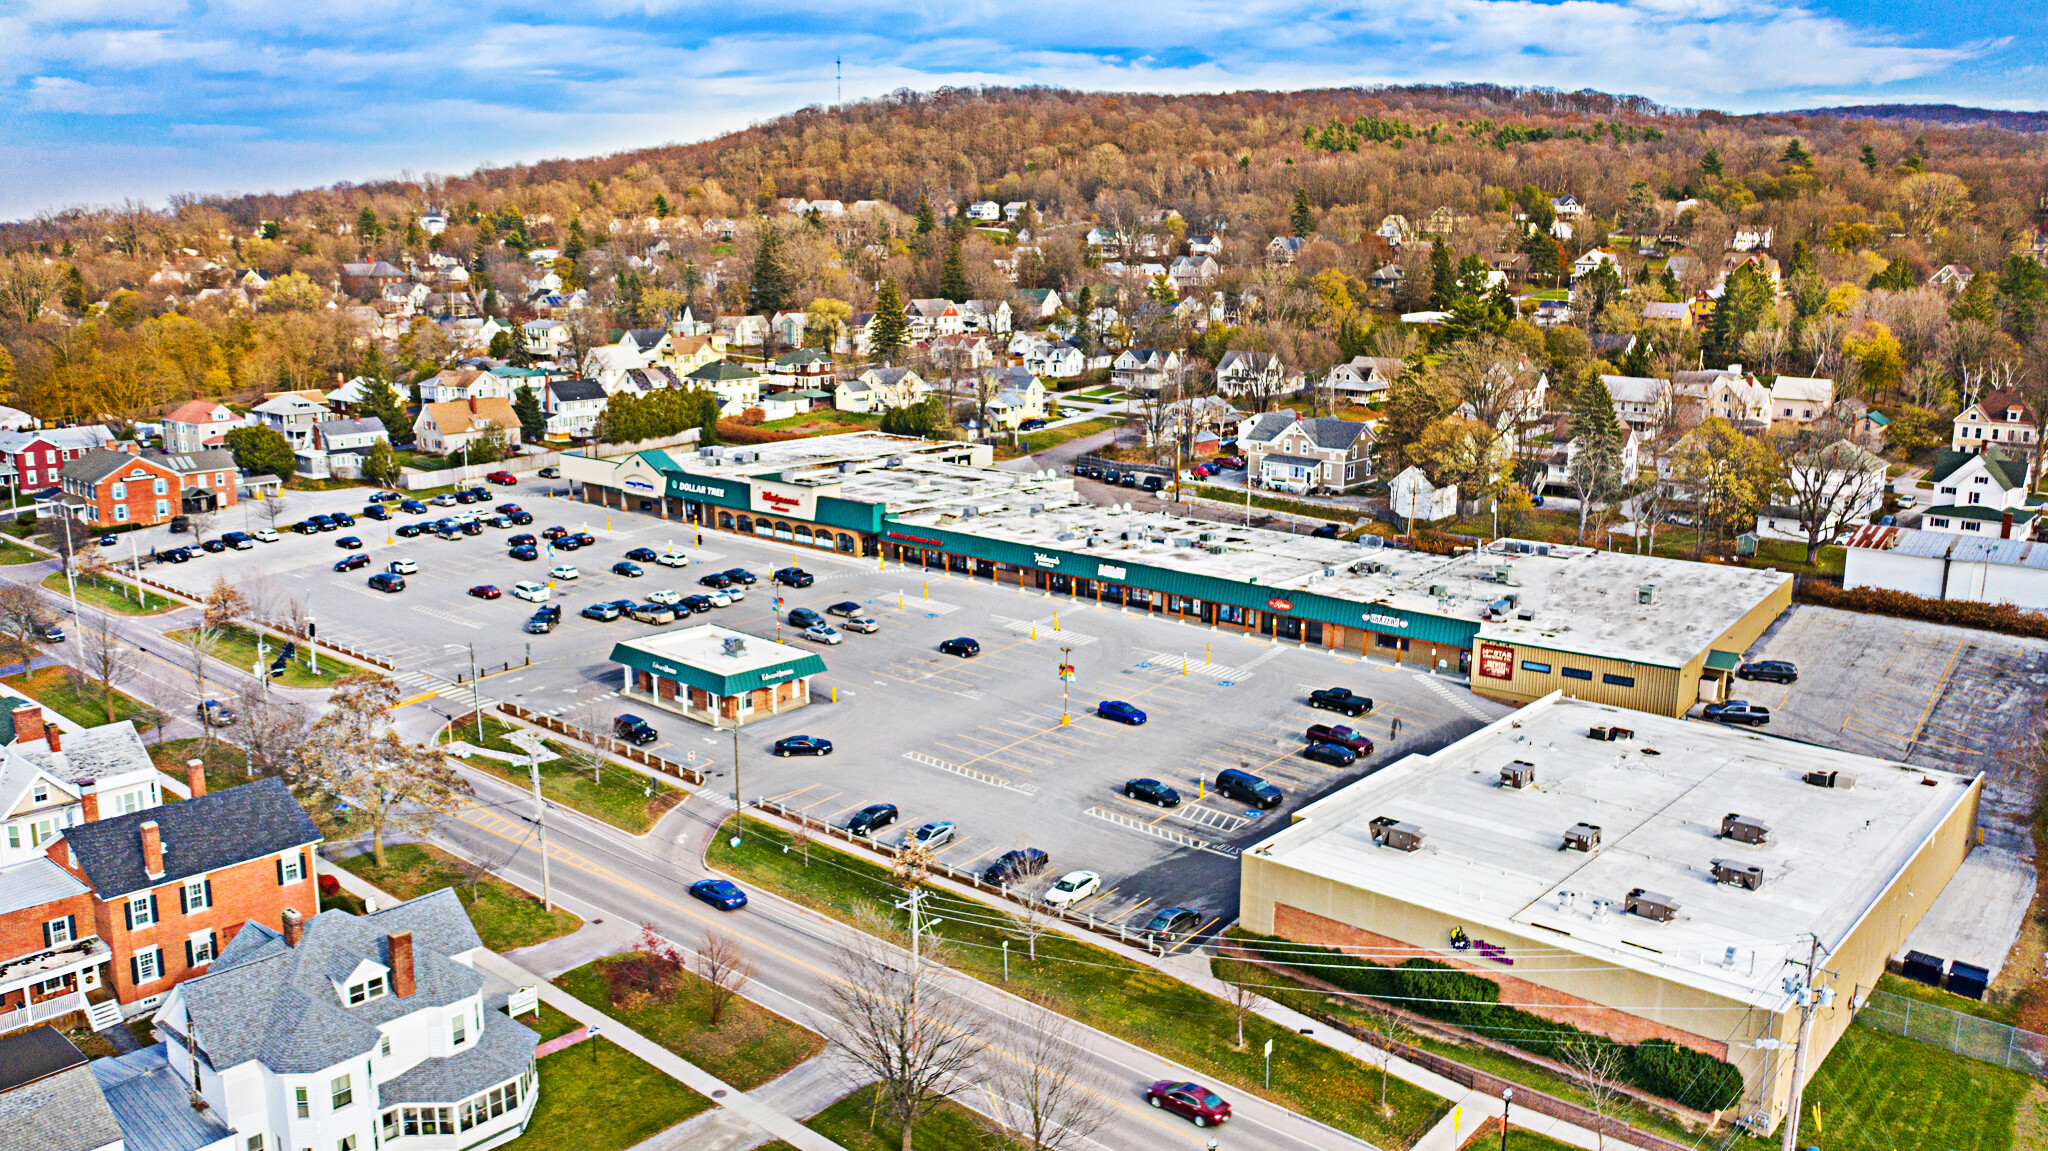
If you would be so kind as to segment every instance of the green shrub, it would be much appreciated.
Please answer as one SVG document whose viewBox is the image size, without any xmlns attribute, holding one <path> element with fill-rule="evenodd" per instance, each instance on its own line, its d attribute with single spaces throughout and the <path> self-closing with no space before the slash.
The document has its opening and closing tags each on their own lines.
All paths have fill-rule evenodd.
<svg viewBox="0 0 2048 1151">
<path fill-rule="evenodd" d="M 1730 1064 L 1689 1048 L 1661 1039 L 1651 1039 L 1635 1045 L 1627 1053 L 1630 1080 L 1642 1088 L 1690 1107 L 1705 1111 L 1720 1110 L 1734 1105 L 1741 1097 L 1743 1084 L 1739 1071 Z"/>
<path fill-rule="evenodd" d="M 1837 585 L 1817 580 L 1801 580 L 1796 595 L 1803 602 L 1860 612 L 1921 620 L 2035 638 L 2048 638 L 2048 616 L 2009 605 L 1934 599 L 1878 588 L 1844 589 Z"/>
</svg>

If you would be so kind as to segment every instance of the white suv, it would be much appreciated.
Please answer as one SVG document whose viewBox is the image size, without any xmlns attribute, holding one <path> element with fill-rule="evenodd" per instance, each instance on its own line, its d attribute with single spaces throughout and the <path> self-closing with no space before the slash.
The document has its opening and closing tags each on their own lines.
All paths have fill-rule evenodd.
<svg viewBox="0 0 2048 1151">
<path fill-rule="evenodd" d="M 551 591 L 545 584 L 529 581 L 525 581 L 514 585 L 512 590 L 515 597 L 537 603 L 550 599 Z"/>
</svg>

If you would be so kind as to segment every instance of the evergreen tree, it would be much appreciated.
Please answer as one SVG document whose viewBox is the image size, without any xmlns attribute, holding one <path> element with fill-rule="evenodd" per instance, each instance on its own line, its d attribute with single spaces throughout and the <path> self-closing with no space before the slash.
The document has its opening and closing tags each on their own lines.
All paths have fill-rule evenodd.
<svg viewBox="0 0 2048 1151">
<path fill-rule="evenodd" d="M 2000 272 L 1997 294 L 2000 306 L 2009 327 L 2016 338 L 2024 338 L 2033 332 L 2036 319 L 2042 312 L 2043 304 L 2048 302 L 2048 285 L 2044 285 L 2040 266 L 2024 255 L 2014 253 L 2008 257 Z"/>
<path fill-rule="evenodd" d="M 1999 318 L 1999 310 L 1992 277 L 1985 275 L 1975 275 L 1951 307 L 1950 314 L 1952 321 L 1959 323 L 1972 318 L 1987 325 L 1995 327 Z"/>
<path fill-rule="evenodd" d="M 1816 271 L 1816 266 L 1810 247 L 1804 239 L 1795 241 L 1784 273 L 1788 277 Z"/>
<path fill-rule="evenodd" d="M 404 401 L 388 379 L 373 375 L 366 380 L 363 398 L 357 408 L 363 417 L 378 419 L 382 422 L 388 435 L 399 436 L 410 429 L 406 422 Z"/>
<path fill-rule="evenodd" d="M 1296 237 L 1307 238 L 1314 234 L 1315 213 L 1305 189 L 1297 188 L 1295 192 L 1290 217 L 1291 234 Z"/>
<path fill-rule="evenodd" d="M 238 467 L 249 472 L 266 472 L 288 481 L 294 472 L 296 460 L 291 444 L 280 432 L 266 426 L 232 428 L 224 437 L 225 446 L 229 448 Z"/>
<path fill-rule="evenodd" d="M 394 450 L 387 440 L 379 439 L 372 442 L 365 454 L 361 469 L 363 477 L 373 483 L 388 487 L 396 487 L 402 468 Z"/>
<path fill-rule="evenodd" d="M 1911 265 L 1901 256 L 1892 259 L 1885 268 L 1871 277 L 1867 284 L 1869 290 L 1883 290 L 1897 292 L 1909 291 L 1915 286 Z"/>
<path fill-rule="evenodd" d="M 915 230 L 918 235 L 926 235 L 934 231 L 937 225 L 935 214 L 928 195 L 924 193 L 920 193 L 915 212 Z"/>
<path fill-rule="evenodd" d="M 75 264 L 68 268 L 61 298 L 66 308 L 76 315 L 83 315 L 90 303 L 80 270 Z"/>
<path fill-rule="evenodd" d="M 546 434 L 547 420 L 539 398 L 531 386 L 522 385 L 515 394 L 513 409 L 520 422 L 522 438 L 526 443 L 539 442 Z"/>
<path fill-rule="evenodd" d="M 1810 167 L 1813 159 L 1797 138 L 1792 138 L 1780 155 L 1780 162 L 1786 165 L 1802 167 Z"/>
<path fill-rule="evenodd" d="M 1873 145 L 1866 143 L 1861 147 L 1860 161 L 1870 174 L 1875 175 L 1879 169 L 1880 163 Z"/>
<path fill-rule="evenodd" d="M 939 289 L 941 296 L 955 303 L 963 302 L 968 299 L 970 290 L 965 277 L 961 244 L 956 235 L 954 242 L 950 245 L 942 267 Z"/>
<path fill-rule="evenodd" d="M 1456 275 L 1447 242 L 1440 239 L 1433 244 L 1430 259 L 1432 284 L 1429 302 L 1431 310 L 1446 310 L 1456 290 Z"/>
<path fill-rule="evenodd" d="M 358 216 L 357 231 L 364 245 L 374 244 L 382 234 L 383 229 L 372 206 L 365 205 Z"/>
<path fill-rule="evenodd" d="M 1622 434 L 1610 394 L 1603 380 L 1595 374 L 1578 389 L 1572 409 L 1572 434 L 1579 448 L 1569 464 L 1568 474 L 1580 500 L 1578 543 L 1583 544 L 1592 505 L 1609 503 L 1621 493 L 1623 485 Z"/>
<path fill-rule="evenodd" d="M 580 261 L 587 250 L 587 239 L 579 218 L 572 218 L 567 237 L 562 249 L 562 256 L 573 262 Z"/>
<path fill-rule="evenodd" d="M 1700 169 L 1705 175 L 1719 179 L 1724 173 L 1723 165 L 1717 150 L 1709 149 L 1700 160 Z"/>
<path fill-rule="evenodd" d="M 905 311 L 905 302 L 895 281 L 892 277 L 884 281 L 877 293 L 871 340 L 871 352 L 880 361 L 891 362 L 902 355 L 909 342 L 909 326 Z"/>
<path fill-rule="evenodd" d="M 768 315 L 795 307 L 795 285 L 783 252 L 783 236 L 779 228 L 768 226 L 761 229 L 749 294 L 749 311 L 756 314 Z"/>
<path fill-rule="evenodd" d="M 657 193 L 653 202 L 654 215 L 658 219 L 666 219 L 671 211 L 671 206 L 665 194 Z"/>
<path fill-rule="evenodd" d="M 1340 355 L 1347 360 L 1370 353 L 1371 348 L 1370 339 L 1372 328 L 1371 322 L 1356 313 L 1345 315 L 1337 330 L 1337 343 Z"/>
</svg>

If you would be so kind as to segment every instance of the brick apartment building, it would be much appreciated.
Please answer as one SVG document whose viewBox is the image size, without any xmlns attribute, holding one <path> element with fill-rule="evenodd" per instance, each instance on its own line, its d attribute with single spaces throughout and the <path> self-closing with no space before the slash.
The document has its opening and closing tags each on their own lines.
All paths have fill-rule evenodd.
<svg viewBox="0 0 2048 1151">
<path fill-rule="evenodd" d="M 45 429 L 14 432 L 0 432 L 0 483 L 23 492 L 34 492 L 58 485 L 60 472 L 65 465 L 92 450 L 113 443 L 115 437 L 103 426 L 88 425 L 78 427 Z"/>
<path fill-rule="evenodd" d="M 77 826 L 51 847 L 49 857 L 91 888 L 93 930 L 110 948 L 107 979 L 127 1013 L 151 1008 L 179 981 L 206 968 L 244 923 L 254 921 L 282 932 L 287 910 L 309 918 L 318 908 L 312 849 L 322 836 L 280 779 L 257 781 L 174 804 Z"/>
<path fill-rule="evenodd" d="M 96 527 L 135 523 L 158 524 L 178 515 L 215 511 L 237 503 L 238 472 L 231 453 L 223 448 L 186 453 L 143 451 L 133 443 L 124 442 L 112 447 L 95 448 L 62 467 L 60 499 L 76 517 Z"/>
<path fill-rule="evenodd" d="M 111 950 L 96 930 L 90 888 L 44 856 L 0 868 L 0 1035 L 85 1011 L 87 993 L 101 987 Z"/>
</svg>

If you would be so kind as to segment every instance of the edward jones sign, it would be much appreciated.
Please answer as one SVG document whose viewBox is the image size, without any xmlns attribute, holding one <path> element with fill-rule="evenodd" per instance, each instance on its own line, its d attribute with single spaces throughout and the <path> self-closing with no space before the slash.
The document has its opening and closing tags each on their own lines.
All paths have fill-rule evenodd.
<svg viewBox="0 0 2048 1151">
<path fill-rule="evenodd" d="M 1477 670 L 1481 676 L 1494 679 L 1507 680 L 1513 677 L 1515 653 L 1512 647 L 1482 641 L 1478 646 Z"/>
</svg>

